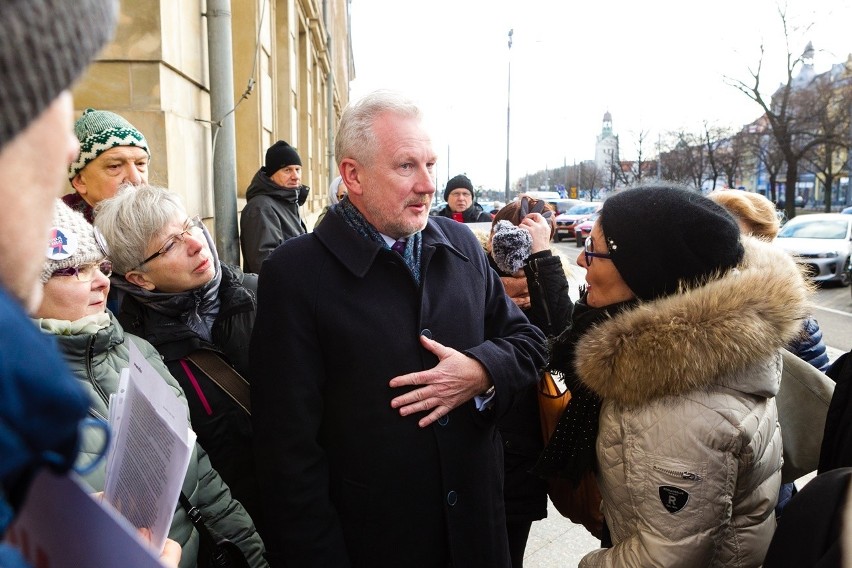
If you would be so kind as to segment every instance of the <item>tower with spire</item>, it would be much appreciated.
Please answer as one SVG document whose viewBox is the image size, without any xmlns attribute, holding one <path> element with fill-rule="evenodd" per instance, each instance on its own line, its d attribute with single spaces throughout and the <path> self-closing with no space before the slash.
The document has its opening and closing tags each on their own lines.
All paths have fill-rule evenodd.
<svg viewBox="0 0 852 568">
<path fill-rule="evenodd" d="M 613 133 L 612 118 L 611 113 L 607 110 L 603 116 L 601 133 L 597 138 L 595 149 L 595 161 L 597 169 L 605 175 L 604 179 L 609 179 L 609 175 L 614 163 L 618 158 L 618 136 Z"/>
</svg>

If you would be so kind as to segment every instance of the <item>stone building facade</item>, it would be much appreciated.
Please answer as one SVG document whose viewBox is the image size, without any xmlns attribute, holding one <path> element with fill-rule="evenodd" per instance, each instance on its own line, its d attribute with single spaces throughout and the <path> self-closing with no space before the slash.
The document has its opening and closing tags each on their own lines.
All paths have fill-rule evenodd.
<svg viewBox="0 0 852 568">
<path fill-rule="evenodd" d="M 347 0 L 230 0 L 233 74 L 237 211 L 243 208 L 246 187 L 263 161 L 266 148 L 280 138 L 297 147 L 303 162 L 303 182 L 313 189 L 302 211 L 310 228 L 326 201 L 326 187 L 337 171 L 333 158 L 333 135 L 340 116 L 349 99 L 349 83 L 355 76 L 350 44 L 350 26 Z M 207 0 L 122 0 L 119 22 L 113 41 L 107 46 L 74 89 L 76 112 L 92 107 L 120 113 L 145 134 L 151 147 L 150 182 L 180 193 L 190 213 L 199 213 L 213 232 L 223 226 L 223 220 L 215 218 L 213 183 L 213 122 L 222 117 L 211 117 Z M 228 220 L 228 228 L 237 220 Z"/>
</svg>

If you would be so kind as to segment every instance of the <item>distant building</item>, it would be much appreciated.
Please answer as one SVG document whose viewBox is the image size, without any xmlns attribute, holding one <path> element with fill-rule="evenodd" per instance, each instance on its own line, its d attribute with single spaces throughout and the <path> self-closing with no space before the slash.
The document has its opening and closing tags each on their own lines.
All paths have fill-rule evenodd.
<svg viewBox="0 0 852 568">
<path fill-rule="evenodd" d="M 208 0 L 147 0 L 143 2 L 121 2 L 119 23 L 113 40 L 74 88 L 74 101 L 79 113 L 88 107 L 117 112 L 142 131 L 151 145 L 150 180 L 180 194 L 191 212 L 201 215 L 217 233 L 221 231 L 235 255 L 239 254 L 235 217 L 217 207 L 214 191 L 214 145 L 221 142 L 215 123 L 224 118 L 211 109 L 212 93 L 233 91 L 233 133 L 237 145 L 230 159 L 234 163 L 218 177 L 229 185 L 234 184 L 238 211 L 243 208 L 246 188 L 263 162 L 266 149 L 279 138 L 295 146 L 302 160 L 302 182 L 313 188 L 302 210 L 309 227 L 327 202 L 327 186 L 337 172 L 333 151 L 334 133 L 343 110 L 349 101 L 349 83 L 355 76 L 354 56 L 351 51 L 349 2 L 345 0 L 304 1 L 282 0 L 229 0 L 230 12 L 216 11 L 218 24 L 213 30 L 227 29 L 230 42 L 208 36 L 210 4 Z M 224 62 L 230 60 L 232 69 L 226 74 Z M 239 259 L 226 257 L 227 261 L 240 265 Z"/>
<path fill-rule="evenodd" d="M 618 136 L 613 133 L 612 120 L 612 116 L 608 110 L 604 113 L 601 133 L 597 138 L 595 149 L 595 163 L 598 170 L 604 174 L 604 180 L 611 179 L 609 174 L 612 170 L 613 164 L 618 161 L 619 151 L 619 145 Z"/>
</svg>

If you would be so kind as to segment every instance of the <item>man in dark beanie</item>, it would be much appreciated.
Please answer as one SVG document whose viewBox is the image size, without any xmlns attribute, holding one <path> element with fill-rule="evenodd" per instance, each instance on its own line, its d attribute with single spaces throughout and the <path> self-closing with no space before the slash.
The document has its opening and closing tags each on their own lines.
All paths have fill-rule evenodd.
<svg viewBox="0 0 852 568">
<path fill-rule="evenodd" d="M 259 273 L 262 263 L 280 244 L 289 239 L 306 233 L 306 227 L 300 215 L 299 207 L 306 201 L 310 188 L 301 183 L 301 174 L 302 162 L 295 148 L 280 139 L 266 151 L 265 165 L 258 170 L 246 192 L 247 203 L 242 211 L 240 221 L 243 268 L 246 273 Z"/>
<path fill-rule="evenodd" d="M 443 196 L 447 204 L 436 215 L 452 218 L 457 221 L 463 223 L 486 222 L 490 223 L 492 219 L 474 199 L 474 189 L 471 181 L 465 174 L 459 174 L 449 180 L 445 188 Z"/>
<path fill-rule="evenodd" d="M 79 451 L 79 422 L 87 416 L 88 398 L 69 371 L 53 341 L 35 327 L 25 311 L 37 309 L 43 296 L 40 277 L 55 204 L 66 182 L 67 166 L 78 154 L 78 143 L 72 132 L 73 104 L 70 87 L 113 34 L 119 8 L 116 0 L 3 0 L 0 4 L 0 203 L 0 322 L 0 463 L 0 540 L 5 536 L 6 530 L 24 502 L 35 474 L 46 467 L 60 474 L 71 468 Z M 0 545 L 0 567 L 13 568 L 29 566 L 20 553 L 7 542 Z M 30 553 L 40 549 L 42 535 L 32 534 L 29 543 Z M 77 243 L 56 241 L 65 252 Z M 101 546 L 92 540 L 84 546 Z"/>
</svg>

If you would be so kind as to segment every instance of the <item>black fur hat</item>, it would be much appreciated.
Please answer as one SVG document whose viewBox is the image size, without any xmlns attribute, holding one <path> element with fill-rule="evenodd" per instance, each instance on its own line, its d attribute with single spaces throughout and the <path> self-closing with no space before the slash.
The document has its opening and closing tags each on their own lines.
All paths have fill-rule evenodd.
<svg viewBox="0 0 852 568">
<path fill-rule="evenodd" d="M 530 232 L 522 229 L 506 220 L 501 220 L 495 224 L 491 244 L 491 255 L 499 269 L 507 274 L 513 274 L 523 267 L 524 261 L 531 255 L 532 239 Z"/>
</svg>

